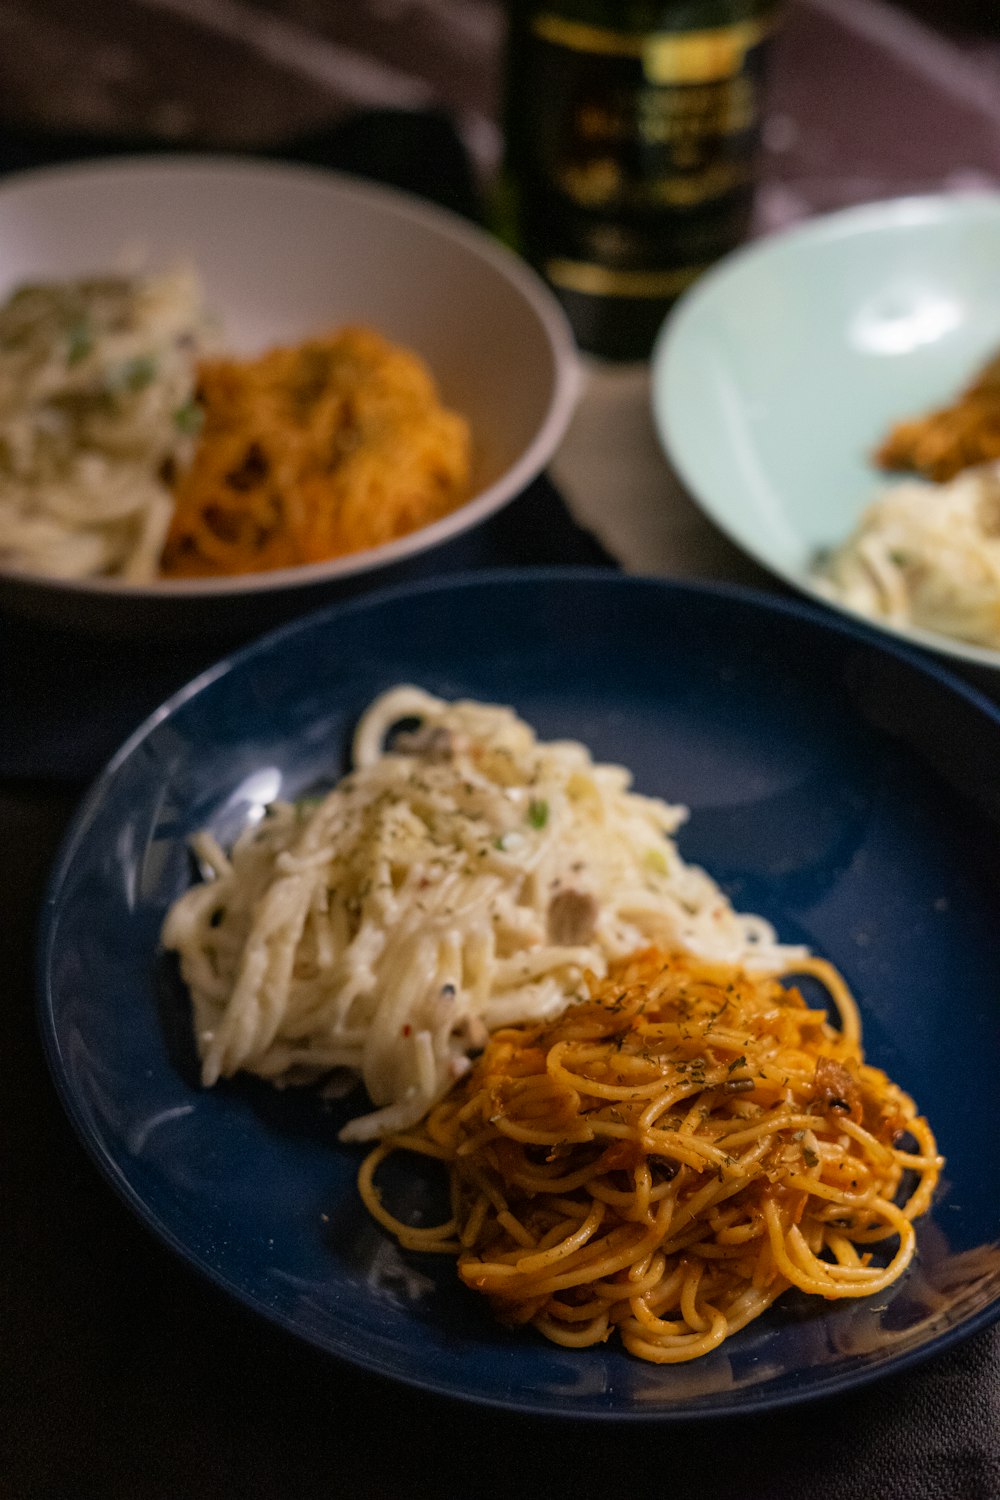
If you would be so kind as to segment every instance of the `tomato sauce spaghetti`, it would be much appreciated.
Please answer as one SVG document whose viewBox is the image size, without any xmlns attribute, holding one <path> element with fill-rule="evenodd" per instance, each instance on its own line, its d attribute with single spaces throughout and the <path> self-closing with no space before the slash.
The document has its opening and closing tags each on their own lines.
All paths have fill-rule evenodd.
<svg viewBox="0 0 1000 1500">
<path fill-rule="evenodd" d="M 416 1130 L 387 1137 L 366 1157 L 358 1180 L 369 1211 L 409 1249 L 454 1253 L 462 1282 L 485 1295 L 504 1322 L 533 1325 L 555 1343 L 580 1348 L 604 1341 L 616 1330 L 632 1354 L 660 1363 L 683 1362 L 707 1353 L 757 1317 L 790 1287 L 830 1300 L 880 1293 L 902 1274 L 915 1252 L 914 1218 L 927 1210 L 942 1164 L 931 1129 L 908 1095 L 863 1057 L 857 1008 L 837 970 L 819 959 L 796 960 L 794 973 L 761 975 L 733 965 L 648 951 L 623 966 L 555 1021 L 496 1031 L 470 1072 Z M 418 1151 L 448 1164 L 453 1211 L 447 1223 L 413 1229 L 396 1218 L 381 1200 L 375 1176 L 384 1157 L 396 1150 Z M 820 982 L 840 1016 L 838 1027 L 790 981 L 808 974 Z"/>
</svg>

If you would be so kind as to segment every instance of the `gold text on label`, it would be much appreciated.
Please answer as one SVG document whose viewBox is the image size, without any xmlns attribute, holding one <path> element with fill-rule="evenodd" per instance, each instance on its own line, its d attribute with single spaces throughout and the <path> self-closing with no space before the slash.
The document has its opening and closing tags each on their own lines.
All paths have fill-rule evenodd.
<svg viewBox="0 0 1000 1500">
<path fill-rule="evenodd" d="M 669 207 L 690 207 L 722 197 L 738 189 L 750 179 L 751 173 L 746 163 L 735 161 L 714 162 L 702 170 L 634 182 L 627 178 L 613 158 L 604 158 L 579 166 L 571 165 L 554 173 L 555 183 L 567 197 L 580 206 L 601 209 L 619 208 L 634 209 Z"/>
<path fill-rule="evenodd" d="M 682 146 L 687 142 L 739 134 L 749 129 L 757 118 L 756 92 L 747 78 L 742 77 L 719 84 L 695 86 L 682 92 L 644 90 L 628 106 L 619 99 L 584 98 L 573 110 L 574 135 L 582 142 L 595 145 L 639 142 L 646 145 Z"/>
<path fill-rule="evenodd" d="M 705 267 L 700 265 L 664 270 L 617 270 L 595 264 L 562 258 L 554 258 L 547 261 L 544 268 L 545 275 L 552 284 L 565 290 L 601 297 L 642 298 L 671 298 L 677 296 L 701 274 Z"/>
</svg>

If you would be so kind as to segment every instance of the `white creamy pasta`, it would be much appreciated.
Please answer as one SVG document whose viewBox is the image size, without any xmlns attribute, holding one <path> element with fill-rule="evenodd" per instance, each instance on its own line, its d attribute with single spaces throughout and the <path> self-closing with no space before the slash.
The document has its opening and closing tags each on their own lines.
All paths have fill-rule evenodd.
<svg viewBox="0 0 1000 1500">
<path fill-rule="evenodd" d="M 886 488 L 867 509 L 851 538 L 824 561 L 815 578 L 824 594 L 864 615 L 896 625 L 913 625 L 943 635 L 1000 649 L 1000 469 L 990 466 L 970 470 L 943 484 L 909 480 Z"/>
<path fill-rule="evenodd" d="M 367 1139 L 415 1123 L 465 1070 L 490 1031 L 503 1024 L 551 1017 L 580 992 L 588 973 L 603 977 L 611 963 L 651 944 L 774 969 L 797 950 L 781 947 L 766 920 L 737 913 L 707 873 L 682 861 L 672 837 L 687 811 L 630 790 L 632 776 L 620 766 L 595 764 L 586 747 L 573 741 L 542 742 L 511 709 L 469 701 L 447 702 L 405 685 L 378 697 L 356 727 L 352 771 L 316 805 L 277 804 L 226 853 L 208 833 L 197 836 L 194 847 L 211 877 L 185 892 L 172 906 L 163 929 L 164 946 L 177 952 L 194 1007 L 194 1026 L 206 1086 L 242 1070 L 279 1082 L 306 1082 L 342 1066 L 358 1071 L 377 1110 L 348 1124 L 344 1139 Z"/>
<path fill-rule="evenodd" d="M 153 577 L 173 511 L 171 478 L 190 456 L 201 412 L 193 401 L 197 361 L 211 339 L 197 278 L 186 270 L 147 276 L 112 276 L 21 287 L 0 309 L 0 567 L 68 579 L 108 575 L 139 582 Z"/>
</svg>

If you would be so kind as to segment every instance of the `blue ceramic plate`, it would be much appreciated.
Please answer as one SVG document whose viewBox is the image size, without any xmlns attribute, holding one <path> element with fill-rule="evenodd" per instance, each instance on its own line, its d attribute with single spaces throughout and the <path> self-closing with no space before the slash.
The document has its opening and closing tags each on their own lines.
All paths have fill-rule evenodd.
<svg viewBox="0 0 1000 1500">
<path fill-rule="evenodd" d="M 830 214 L 727 256 L 682 298 L 662 329 L 653 359 L 653 407 L 660 438 L 687 487 L 710 518 L 749 555 L 806 593 L 818 594 L 810 571 L 817 551 L 844 542 L 874 493 L 893 479 L 872 466 L 869 455 L 895 422 L 949 403 L 1000 345 L 1000 193 L 897 199 Z M 1000 670 L 1000 652 L 918 630 L 881 626 L 955 658 Z"/>
<path fill-rule="evenodd" d="M 1000 978 L 996 962 L 1000 712 L 931 664 L 818 610 L 742 592 L 589 572 L 487 574 L 381 595 L 303 620 L 264 639 L 189 686 L 135 734 L 91 790 L 69 835 L 50 884 L 40 956 L 42 1024 L 56 1081 L 76 1129 L 106 1175 L 149 1226 L 207 1276 L 255 1310 L 332 1354 L 426 1389 L 537 1413 L 602 1418 L 673 1418 L 757 1410 L 841 1389 L 907 1363 L 986 1323 L 1000 1307 Z M 342 1115 L 308 1091 L 277 1092 L 251 1079 L 203 1091 L 196 1087 L 185 997 L 156 947 L 164 910 L 191 878 L 185 839 L 207 823 L 225 840 L 274 795 L 293 796 L 342 769 L 351 728 L 370 697 L 398 681 L 512 704 L 547 737 L 578 736 L 601 758 L 630 764 L 639 789 L 689 804 L 680 850 L 712 871 L 742 908 L 768 914 L 784 939 L 807 942 L 840 965 L 861 1001 L 869 1055 L 914 1095 L 933 1123 L 949 1163 L 932 1212 L 919 1223 L 919 1260 L 888 1294 L 856 1303 L 814 1304 L 794 1293 L 705 1360 L 657 1368 L 608 1345 L 584 1352 L 556 1348 L 530 1331 L 506 1332 L 442 1260 L 402 1256 L 365 1213 L 353 1187 L 360 1151 L 336 1142 Z M 413 1182 L 414 1206 L 431 1186 Z"/>
</svg>

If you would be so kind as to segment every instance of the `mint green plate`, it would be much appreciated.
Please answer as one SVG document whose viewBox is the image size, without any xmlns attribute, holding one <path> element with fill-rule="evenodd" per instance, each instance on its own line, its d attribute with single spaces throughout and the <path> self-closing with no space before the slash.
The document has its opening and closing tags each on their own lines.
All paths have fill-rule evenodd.
<svg viewBox="0 0 1000 1500">
<path fill-rule="evenodd" d="M 843 541 L 875 490 L 888 480 L 870 461 L 871 452 L 892 422 L 950 400 L 989 356 L 1000 350 L 1000 194 L 904 198 L 841 211 L 738 251 L 710 271 L 680 300 L 661 330 L 653 355 L 653 410 L 660 438 L 679 475 L 703 510 L 738 546 L 788 583 L 819 598 L 808 569 L 817 550 Z M 881 627 L 954 657 L 1000 670 L 1000 653 L 915 629 Z"/>
</svg>

